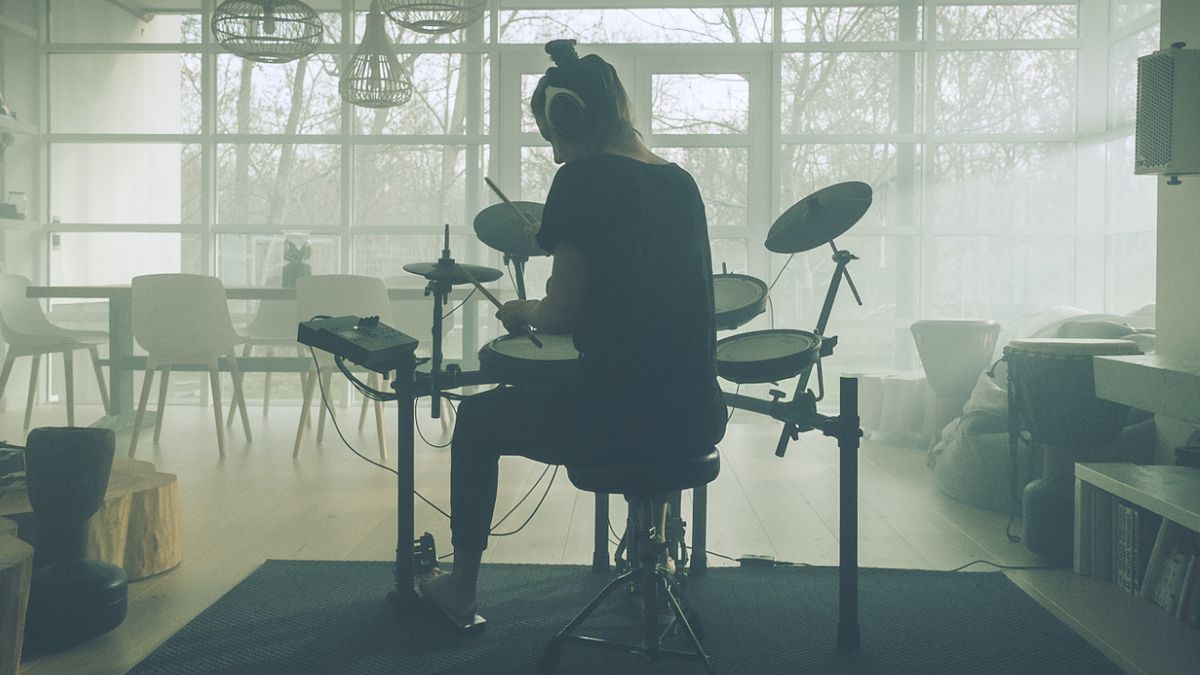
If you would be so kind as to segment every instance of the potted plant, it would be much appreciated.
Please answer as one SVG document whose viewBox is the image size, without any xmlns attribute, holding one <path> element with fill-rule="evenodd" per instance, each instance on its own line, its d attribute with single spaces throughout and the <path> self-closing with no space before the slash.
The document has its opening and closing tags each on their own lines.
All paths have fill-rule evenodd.
<svg viewBox="0 0 1200 675">
<path fill-rule="evenodd" d="M 310 242 L 306 241 L 299 247 L 293 241 L 285 239 L 285 246 L 283 255 L 285 262 L 282 272 L 282 285 L 286 288 L 295 287 L 297 279 L 311 275 L 311 266 L 307 263 L 312 253 Z"/>
</svg>

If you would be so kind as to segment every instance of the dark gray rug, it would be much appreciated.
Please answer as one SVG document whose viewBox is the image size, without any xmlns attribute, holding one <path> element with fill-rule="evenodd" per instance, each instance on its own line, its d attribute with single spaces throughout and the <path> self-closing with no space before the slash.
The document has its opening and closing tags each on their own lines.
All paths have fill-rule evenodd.
<svg viewBox="0 0 1200 675">
<path fill-rule="evenodd" d="M 1116 666 L 998 573 L 952 573 L 864 568 L 860 582 L 861 649 L 850 654 L 836 648 L 837 575 L 836 568 L 773 568 L 718 568 L 688 582 L 688 595 L 707 628 L 706 647 L 720 673 L 768 673 L 994 674 L 1119 675 Z M 480 635 L 460 636 L 430 617 L 398 621 L 383 597 L 391 586 L 391 564 L 384 562 L 269 561 L 143 660 L 131 673 L 185 675 L 197 673 L 532 673 L 542 647 L 603 585 L 607 577 L 573 566 L 491 565 L 484 567 L 480 592 L 481 612 L 490 623 Z M 697 664 L 663 662 L 653 666 L 620 652 L 568 645 L 563 650 L 560 673 L 703 673 Z M 617 594 L 590 625 L 606 635 L 621 631 L 636 611 L 628 595 Z"/>
</svg>

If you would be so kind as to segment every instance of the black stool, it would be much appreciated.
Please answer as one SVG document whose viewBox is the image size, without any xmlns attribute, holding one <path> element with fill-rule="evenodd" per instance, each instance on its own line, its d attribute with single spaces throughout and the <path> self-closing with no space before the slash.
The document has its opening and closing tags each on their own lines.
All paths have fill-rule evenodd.
<svg viewBox="0 0 1200 675">
<path fill-rule="evenodd" d="M 642 655 L 652 663 L 664 657 L 704 663 L 707 672 L 714 672 L 693 624 L 684 610 L 681 593 L 673 576 L 661 562 L 669 544 L 656 531 L 657 516 L 662 504 L 669 502 L 671 493 L 706 485 L 717 477 L 720 467 L 719 453 L 711 447 L 707 454 L 680 458 L 659 458 L 632 467 L 627 464 L 608 466 L 568 466 L 568 477 L 577 488 L 591 492 L 624 495 L 629 504 L 629 526 L 626 532 L 631 568 L 610 581 L 567 626 L 554 637 L 544 651 L 539 662 L 539 672 L 548 673 L 556 669 L 563 645 L 572 642 Z M 629 583 L 638 591 L 642 601 L 642 640 L 639 644 L 571 634 L 615 590 Z M 664 648 L 661 641 L 677 627 L 682 626 L 694 651 L 683 651 Z M 660 594 L 673 614 L 665 628 L 659 625 L 658 614 Z"/>
</svg>

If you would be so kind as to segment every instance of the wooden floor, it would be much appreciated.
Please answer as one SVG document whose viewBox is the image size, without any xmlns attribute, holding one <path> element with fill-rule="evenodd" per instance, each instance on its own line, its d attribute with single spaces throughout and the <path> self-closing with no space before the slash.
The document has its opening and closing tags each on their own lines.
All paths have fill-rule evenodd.
<svg viewBox="0 0 1200 675">
<path fill-rule="evenodd" d="M 183 504 L 184 562 L 174 571 L 130 585 L 129 619 L 115 631 L 66 653 L 25 663 L 22 672 L 31 675 L 74 673 L 123 673 L 267 559 L 390 560 L 395 550 L 395 488 L 392 475 L 354 457 L 329 429 L 321 446 L 312 434 L 297 461 L 290 457 L 299 408 L 278 405 L 265 418 L 252 406 L 253 444 L 245 444 L 238 423 L 229 432 L 228 457 L 218 459 L 211 412 L 201 406 L 168 406 L 161 444 L 144 433 L 137 456 L 179 476 Z M 773 456 L 778 425 L 749 413 L 737 412 L 722 447 L 722 473 L 710 489 L 709 550 L 726 556 L 767 555 L 787 561 L 833 566 L 837 562 L 838 473 L 835 442 L 811 432 L 793 444 L 783 460 Z M 1004 536 L 1005 516 L 952 501 L 936 491 L 921 449 L 869 440 L 864 443 L 860 472 L 860 556 L 862 566 L 950 569 L 979 558 L 1012 565 L 1040 564 L 1036 557 Z M 1148 603 L 1061 570 L 1009 573 L 1012 579 L 1131 673 L 1200 673 L 1200 632 L 1184 627 Z M 536 517 L 519 535 L 492 540 L 484 562 L 589 563 L 591 547 L 592 496 L 575 490 L 561 472 Z M 447 508 L 449 451 L 417 443 L 417 487 L 426 498 Z M 543 466 L 515 457 L 502 462 L 497 514 L 503 514 L 539 478 Z M 347 436 L 367 457 L 377 457 L 372 423 L 357 431 L 357 410 L 339 410 Z M 416 531 L 432 531 L 442 551 L 449 551 L 449 528 L 446 519 L 418 501 Z M 21 439 L 21 411 L 0 413 L 0 438 Z M 35 411 L 34 425 L 63 425 L 64 408 L 48 404 Z M 432 443 L 448 440 L 438 422 L 423 414 L 419 424 Z M 541 493 L 541 487 L 506 524 L 520 525 Z M 80 420 L 92 419 L 99 410 L 81 409 Z M 614 524 L 622 517 L 619 499 L 613 502 Z M 869 649 L 870 626 L 863 626 L 864 644 Z M 119 438 L 119 453 L 127 447 L 128 437 Z M 389 419 L 389 439 L 394 439 L 395 422 Z M 731 564 L 710 556 L 713 565 Z"/>
</svg>

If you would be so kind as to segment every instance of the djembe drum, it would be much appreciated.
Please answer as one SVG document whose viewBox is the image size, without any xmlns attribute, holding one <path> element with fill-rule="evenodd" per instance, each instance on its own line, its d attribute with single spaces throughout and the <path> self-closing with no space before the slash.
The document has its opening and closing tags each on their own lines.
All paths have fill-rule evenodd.
<svg viewBox="0 0 1200 675">
<path fill-rule="evenodd" d="M 1032 339 L 1012 341 L 1003 351 L 1008 367 L 1010 437 L 1014 507 L 1016 503 L 1016 442 L 1022 420 L 1033 442 L 1044 447 L 1044 475 L 1025 486 L 1021 501 L 1023 512 L 1023 540 L 1029 549 L 1061 565 L 1071 566 L 1073 551 L 1074 501 L 1074 462 L 1096 461 L 1100 450 L 1114 442 L 1125 425 L 1130 409 L 1126 406 L 1097 398 L 1094 391 L 1093 356 L 1140 354 L 1140 349 L 1132 341 L 1104 339 Z"/>
<path fill-rule="evenodd" d="M 1000 325 L 992 320 L 921 320 L 910 326 L 927 380 L 936 397 L 936 408 L 934 416 L 934 431 L 935 437 L 952 420 L 961 414 L 980 375 L 990 364 L 1000 329 Z"/>
<path fill-rule="evenodd" d="M 106 493 L 114 456 L 115 434 L 109 428 L 36 428 L 27 437 L 26 460 L 27 491 L 37 526 L 34 564 L 25 633 L 25 649 L 34 654 L 59 651 L 112 630 L 125 619 L 127 610 L 127 576 L 123 568 L 102 561 L 85 559 L 89 519 L 100 509 Z"/>
</svg>

